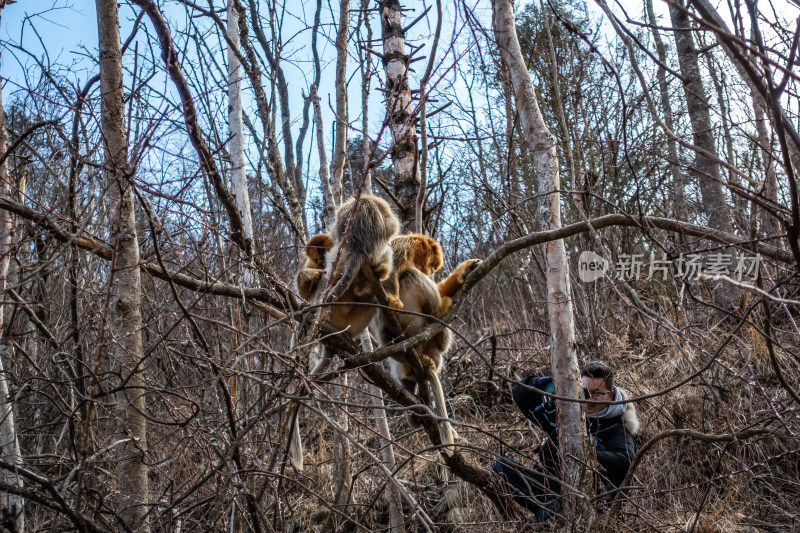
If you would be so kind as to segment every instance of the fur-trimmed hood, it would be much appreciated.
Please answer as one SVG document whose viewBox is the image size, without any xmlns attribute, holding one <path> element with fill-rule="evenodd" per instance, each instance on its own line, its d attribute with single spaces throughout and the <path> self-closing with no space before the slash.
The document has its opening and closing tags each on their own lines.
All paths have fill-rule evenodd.
<svg viewBox="0 0 800 533">
<path fill-rule="evenodd" d="M 621 416 L 626 431 L 632 435 L 637 435 L 640 428 L 640 423 L 634 403 L 627 403 L 625 404 L 615 404 L 609 405 L 599 412 L 587 414 L 587 418 L 603 420 Z M 613 401 L 624 401 L 626 397 L 625 393 L 620 388 L 616 388 L 616 393 Z"/>
</svg>

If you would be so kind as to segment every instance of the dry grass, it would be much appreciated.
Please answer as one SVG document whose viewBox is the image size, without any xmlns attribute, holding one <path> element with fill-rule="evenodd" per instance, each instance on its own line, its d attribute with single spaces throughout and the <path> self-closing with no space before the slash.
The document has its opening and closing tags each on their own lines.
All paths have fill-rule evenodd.
<svg viewBox="0 0 800 533">
<path fill-rule="evenodd" d="M 636 403 L 641 424 L 640 445 L 665 430 L 683 428 L 709 434 L 723 434 L 752 427 L 772 427 L 773 433 L 746 439 L 709 443 L 686 437 L 670 437 L 657 442 L 642 459 L 620 515 L 610 520 L 613 531 L 697 532 L 800 531 L 800 485 L 798 481 L 800 413 L 777 381 L 764 337 L 750 323 L 735 332 L 730 324 L 716 324 L 713 313 L 702 308 L 671 317 L 683 330 L 680 339 L 631 310 L 610 303 L 606 318 L 598 318 L 596 327 L 602 331 L 602 351 L 586 352 L 589 359 L 601 358 L 617 368 L 617 382 L 634 397 L 653 395 Z M 464 453 L 470 461 L 489 468 L 498 456 L 507 456 L 529 465 L 535 460 L 533 452 L 542 436 L 517 410 L 510 399 L 510 381 L 531 373 L 549 374 L 545 336 L 511 328 L 516 318 L 511 311 L 503 316 L 505 326 L 464 332 L 472 342 L 481 337 L 477 354 L 462 343 L 451 353 L 443 377 L 458 432 L 469 446 Z M 450 476 L 422 433 L 409 430 L 402 412 L 391 411 L 390 426 L 397 443 L 398 478 L 441 531 L 475 532 L 566 531 L 570 527 L 560 520 L 534 525 L 532 514 L 524 512 L 512 520 L 503 520 L 480 490 Z M 353 504 L 348 512 L 368 531 L 387 531 L 388 507 L 384 491 L 385 477 L 363 454 L 353 452 Z M 330 434 L 327 429 L 309 448 L 313 459 L 303 478 L 322 495 L 331 494 Z M 800 374 L 800 359 L 788 349 L 798 343 L 789 324 L 776 323 L 776 354 L 785 375 L 794 382 Z M 319 498 L 297 496 L 295 512 L 311 519 L 299 520 L 294 531 L 320 531 L 319 514 L 327 514 Z M 359 438 L 376 452 L 377 440 L 364 428 L 358 428 Z M 365 425 L 371 425 L 371 410 L 351 410 Z M 494 333 L 498 341 L 491 370 L 488 336 Z M 368 396 L 357 392 L 352 401 L 370 404 Z M 700 374 L 674 389 L 664 392 L 704 368 Z M 410 530 L 423 531 L 417 519 Z M 414 514 L 404 501 L 405 516 Z M 495 305 L 484 295 L 484 306 Z"/>
</svg>

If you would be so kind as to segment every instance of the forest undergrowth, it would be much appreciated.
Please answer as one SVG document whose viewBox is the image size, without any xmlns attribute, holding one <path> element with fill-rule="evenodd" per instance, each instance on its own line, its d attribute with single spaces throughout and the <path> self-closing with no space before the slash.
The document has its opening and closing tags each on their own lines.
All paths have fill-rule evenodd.
<svg viewBox="0 0 800 533">
<path fill-rule="evenodd" d="M 720 321 L 717 312 L 689 299 L 675 316 L 692 317 L 679 326 L 679 336 L 623 302 L 609 305 L 605 316 L 595 317 L 603 336 L 583 360 L 601 359 L 617 369 L 617 383 L 633 398 L 645 398 L 635 403 L 641 421 L 638 448 L 655 438 L 637 466 L 635 475 L 616 516 L 599 515 L 593 530 L 683 532 L 797 531 L 800 527 L 800 469 L 794 436 L 800 429 L 795 408 L 788 407 L 790 397 L 777 378 L 764 337 L 757 330 L 763 318 L 757 309 L 750 315 L 755 324 Z M 465 456 L 487 468 L 501 455 L 531 466 L 537 461 L 535 449 L 546 435 L 523 417 L 513 403 L 510 390 L 514 378 L 550 374 L 545 337 L 535 331 L 513 330 L 509 319 L 495 325 L 488 322 L 477 331 L 459 324 L 463 338 L 474 339 L 470 346 L 462 340 L 450 355 L 443 379 Z M 504 532 L 509 531 L 567 531 L 570 526 L 558 517 L 537 525 L 532 514 L 521 511 L 513 518 L 503 518 L 479 490 L 448 474 L 435 449 L 426 449 L 425 437 L 409 428 L 401 411 L 389 411 L 390 425 L 396 443 L 400 480 L 442 531 Z M 361 513 L 357 521 L 376 532 L 387 528 L 388 510 L 382 491 L 385 481 L 370 461 L 356 455 L 353 460 L 355 482 L 351 484 L 351 498 Z M 324 427 L 312 421 L 307 438 L 309 456 L 304 477 L 309 486 L 324 486 L 331 477 L 331 453 Z M 790 378 L 800 375 L 800 362 L 780 345 L 796 342 L 794 316 L 774 317 L 775 354 L 784 375 Z M 297 499 L 295 531 L 323 531 L 329 511 L 307 495 Z M 711 436 L 772 427 L 764 434 L 728 441 L 708 442 L 682 431 Z M 371 404 L 362 379 L 352 384 L 351 402 Z M 377 446 L 367 427 L 360 434 L 371 449 Z M 484 306 L 493 304 L 478 296 Z"/>
</svg>

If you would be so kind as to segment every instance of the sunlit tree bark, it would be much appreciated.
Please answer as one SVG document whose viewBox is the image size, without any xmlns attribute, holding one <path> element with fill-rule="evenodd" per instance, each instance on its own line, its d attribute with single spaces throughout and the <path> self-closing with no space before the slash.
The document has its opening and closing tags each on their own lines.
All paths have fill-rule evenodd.
<svg viewBox="0 0 800 533">
<path fill-rule="evenodd" d="M 387 120 L 392 133 L 391 155 L 394 171 L 394 191 L 399 207 L 399 216 L 404 228 L 410 231 L 421 231 L 421 227 L 416 229 L 415 214 L 420 183 L 416 127 L 412 107 L 412 98 L 408 78 L 408 64 L 409 58 L 405 50 L 406 45 L 401 6 L 399 0 L 384 0 L 379 3 L 382 25 L 383 47 L 383 58 L 386 75 Z"/>
<path fill-rule="evenodd" d="M 5 368 L 8 355 L 8 339 L 0 338 L 0 459 L 7 464 L 22 466 L 22 461 L 16 429 L 14 406 L 9 395 L 9 390 Z M 4 294 L 8 284 L 9 267 L 12 255 L 13 213 L 1 209 L 0 214 L 0 294 Z M 0 93 L 0 155 L 4 156 L 4 160 L 0 165 L 0 196 L 8 197 L 11 191 L 11 178 L 7 156 L 8 144 L 7 118 Z M 22 499 L 8 492 L 0 506 L 8 510 L 10 518 L 20 532 L 25 531 L 25 518 L 22 506 Z M 23 484 L 22 478 L 11 469 L 3 469 L 1 479 L 7 484 L 21 488 Z M 0 302 L 0 332 L 4 331 L 5 306 Z"/>
<path fill-rule="evenodd" d="M 253 225 L 245 165 L 241 91 L 241 68 L 235 49 L 238 50 L 239 36 L 239 28 L 238 11 L 233 0 L 228 0 L 227 15 L 227 24 L 229 43 L 227 56 L 228 66 L 229 128 L 231 136 L 229 150 L 231 162 L 231 175 L 232 191 L 241 214 L 243 227 L 244 239 L 252 242 L 248 248 L 252 249 L 253 231 Z"/>
<path fill-rule="evenodd" d="M 148 509 L 147 427 L 142 360 L 142 322 L 140 306 L 141 292 L 139 245 L 136 229 L 135 205 L 132 176 L 127 157 L 128 142 L 125 128 L 123 79 L 119 32 L 118 7 L 116 0 L 97 0 L 97 8 L 102 102 L 101 107 L 105 158 L 104 174 L 114 207 L 112 237 L 115 246 L 112 262 L 113 303 L 112 317 L 116 343 L 114 353 L 125 388 L 117 396 L 117 413 L 120 437 L 126 441 L 118 446 L 117 475 L 120 499 L 120 515 L 130 530 L 148 532 L 149 526 L 146 520 Z"/>
<path fill-rule="evenodd" d="M 339 21 L 336 42 L 337 57 L 335 83 L 336 106 L 335 132 L 331 170 L 331 178 L 334 183 L 341 183 L 347 158 L 348 116 L 347 81 L 346 73 L 347 59 L 347 48 L 349 25 L 349 0 L 341 0 L 340 4 Z M 342 198 L 334 198 L 334 203 L 340 203 Z M 358 183 L 352 183 L 353 188 L 357 187 Z"/>
<path fill-rule="evenodd" d="M 543 231 L 561 228 L 560 188 L 559 167 L 554 137 L 545 124 L 518 41 L 512 2 L 508 0 L 494 0 L 495 35 L 500 52 L 509 69 L 524 142 L 533 159 L 537 176 L 539 197 L 538 212 L 540 226 Z M 551 368 L 557 394 L 571 398 L 578 398 L 579 390 L 578 382 L 579 370 L 575 347 L 575 338 L 573 314 L 569 283 L 569 269 L 563 240 L 550 241 L 545 245 L 547 310 L 549 319 Z M 584 477 L 584 453 L 585 429 L 583 413 L 578 403 L 558 401 L 559 445 L 564 468 L 563 475 L 568 486 L 579 488 Z M 579 515 L 575 498 L 568 498 L 572 503 L 567 513 L 574 516 Z"/>
</svg>

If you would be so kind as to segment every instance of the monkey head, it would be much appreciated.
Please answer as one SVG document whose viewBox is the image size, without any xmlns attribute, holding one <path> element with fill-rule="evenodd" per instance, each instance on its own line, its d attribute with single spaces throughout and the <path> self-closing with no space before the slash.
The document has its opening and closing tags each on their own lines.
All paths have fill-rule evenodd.
<svg viewBox="0 0 800 533">
<path fill-rule="evenodd" d="M 326 253 L 334 247 L 334 242 L 328 234 L 317 234 L 310 239 L 306 244 L 305 249 L 305 254 L 308 258 L 307 267 L 321 268 L 325 268 Z"/>
<path fill-rule="evenodd" d="M 433 239 L 424 235 L 415 234 L 407 236 L 411 241 L 411 259 L 415 267 L 427 275 L 437 271 L 443 266 L 443 254 L 442 249 L 439 243 Z"/>
</svg>

